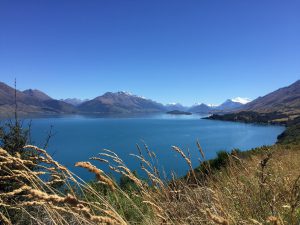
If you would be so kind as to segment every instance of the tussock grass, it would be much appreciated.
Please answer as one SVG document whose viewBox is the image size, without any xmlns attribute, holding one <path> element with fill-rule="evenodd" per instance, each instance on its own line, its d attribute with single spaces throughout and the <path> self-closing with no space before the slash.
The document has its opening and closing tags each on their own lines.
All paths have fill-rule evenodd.
<svg viewBox="0 0 300 225">
<path fill-rule="evenodd" d="M 190 170 L 184 178 L 177 178 L 173 176 L 172 180 L 165 180 L 158 170 L 159 162 L 155 155 L 146 145 L 142 148 L 138 146 L 138 153 L 131 155 L 139 160 L 140 166 L 147 176 L 147 180 L 139 178 L 134 171 L 130 170 L 119 156 L 111 151 L 105 150 L 97 156 L 90 158 L 90 161 L 79 162 L 75 165 L 95 174 L 96 180 L 86 183 L 50 156 L 46 151 L 35 146 L 27 145 L 23 149 L 37 152 L 30 158 L 23 159 L 20 154 L 11 154 L 4 149 L 0 149 L 0 219 L 3 224 L 221 224 L 225 225 L 234 224 L 299 224 L 300 220 L 300 148 L 297 144 L 292 146 L 278 145 L 253 150 L 251 154 L 234 151 L 230 154 L 220 153 L 218 158 L 207 162 L 201 147 L 197 142 L 201 166 L 194 170 L 188 153 L 175 146 L 171 148 L 180 155 L 188 165 Z M 120 184 L 94 165 L 94 163 L 106 165 L 113 171 L 120 174 L 122 178 Z"/>
</svg>

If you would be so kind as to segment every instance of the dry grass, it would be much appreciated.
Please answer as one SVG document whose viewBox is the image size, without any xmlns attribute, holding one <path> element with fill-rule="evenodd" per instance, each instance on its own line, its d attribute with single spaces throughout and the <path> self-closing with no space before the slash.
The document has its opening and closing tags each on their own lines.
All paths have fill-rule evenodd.
<svg viewBox="0 0 300 225">
<path fill-rule="evenodd" d="M 181 155 L 191 169 L 188 176 L 184 178 L 167 181 L 162 178 L 158 168 L 158 161 L 154 153 L 146 146 L 142 149 L 138 146 L 138 155 L 131 155 L 137 158 L 142 169 L 148 177 L 148 181 L 140 180 L 114 152 L 107 150 L 92 158 L 93 161 L 103 163 L 113 171 L 120 174 L 130 180 L 134 186 L 129 192 L 122 190 L 118 184 L 101 170 L 89 162 L 79 162 L 75 165 L 94 173 L 101 190 L 77 177 L 65 167 L 54 160 L 45 150 L 32 146 L 24 146 L 39 153 L 39 160 L 43 162 L 36 165 L 37 159 L 24 160 L 18 155 L 13 156 L 7 153 L 4 149 L 0 149 L 0 220 L 5 224 L 221 224 L 225 225 L 234 224 L 300 224 L 300 146 L 291 147 L 278 145 L 243 160 L 234 154 L 229 156 L 227 167 L 216 171 L 209 167 L 209 172 L 204 174 L 194 171 L 189 156 L 176 146 L 172 148 Z M 200 157 L 204 160 L 204 153 L 198 143 Z M 128 213 L 133 213 L 137 215 L 134 219 L 129 219 Z M 35 165 L 36 170 L 32 171 L 27 167 Z M 146 214 L 141 208 L 149 209 Z"/>
</svg>

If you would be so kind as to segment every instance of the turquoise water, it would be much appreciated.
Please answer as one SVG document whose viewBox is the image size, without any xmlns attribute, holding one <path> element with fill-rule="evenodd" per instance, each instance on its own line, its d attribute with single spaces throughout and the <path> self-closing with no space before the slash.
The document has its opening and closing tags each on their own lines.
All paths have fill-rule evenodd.
<svg viewBox="0 0 300 225">
<path fill-rule="evenodd" d="M 136 144 L 143 145 L 144 141 L 154 153 L 155 152 L 163 170 L 169 175 L 172 170 L 179 176 L 184 175 L 188 169 L 182 158 L 175 152 L 171 148 L 172 144 L 182 148 L 185 152 L 189 149 L 194 167 L 199 166 L 199 152 L 196 146 L 196 140 L 199 140 L 204 151 L 207 159 L 215 157 L 217 151 L 224 150 L 230 151 L 234 148 L 238 148 L 244 150 L 264 145 L 270 145 L 276 143 L 276 138 L 284 129 L 284 127 L 276 126 L 268 126 L 209 120 L 202 119 L 199 115 L 186 116 L 180 115 L 149 115 L 145 116 L 126 118 L 100 118 L 77 116 L 73 117 L 55 118 L 41 118 L 32 120 L 32 139 L 36 145 L 43 146 L 51 125 L 52 126 L 54 135 L 51 139 L 49 145 L 48 150 L 53 156 L 57 160 L 69 168 L 78 175 L 85 179 L 91 178 L 94 176 L 83 169 L 74 167 L 74 163 L 78 161 L 85 161 L 101 152 L 104 148 L 112 150 L 118 154 L 126 163 L 130 169 L 139 171 L 139 164 L 136 158 L 128 155 L 131 153 L 137 153 Z M 96 164 L 104 170 L 108 171 L 104 164 Z"/>
</svg>

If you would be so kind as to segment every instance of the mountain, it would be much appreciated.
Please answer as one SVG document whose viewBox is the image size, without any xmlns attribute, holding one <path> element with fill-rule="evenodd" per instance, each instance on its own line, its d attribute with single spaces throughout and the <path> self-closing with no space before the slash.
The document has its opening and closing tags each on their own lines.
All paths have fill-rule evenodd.
<svg viewBox="0 0 300 225">
<path fill-rule="evenodd" d="M 87 101 L 89 101 L 88 99 L 82 100 L 83 99 L 73 98 L 69 98 L 65 99 L 61 99 L 61 101 L 65 102 L 74 106 L 77 106 Z"/>
<path fill-rule="evenodd" d="M 199 104 L 197 104 L 191 107 L 190 107 L 188 111 L 194 113 L 211 113 L 214 109 L 214 108 L 203 103 Z"/>
<path fill-rule="evenodd" d="M 223 103 L 220 105 L 214 108 L 217 110 L 226 111 L 227 111 L 239 108 L 239 107 L 243 106 L 243 104 L 239 102 L 236 102 L 230 99 L 227 100 Z"/>
<path fill-rule="evenodd" d="M 46 94 L 38 90 L 34 89 L 35 90 L 31 89 L 28 89 L 22 92 L 25 94 L 26 94 L 26 95 L 39 100 L 42 101 L 50 100 L 53 99 Z"/>
<path fill-rule="evenodd" d="M 140 113 L 155 112 L 159 112 L 166 111 L 165 107 L 161 104 L 156 102 L 149 99 L 145 99 L 145 98 L 130 94 L 129 92 L 108 92 L 101 96 L 95 98 L 89 101 L 85 102 L 78 106 L 79 112 L 92 113 Z"/>
<path fill-rule="evenodd" d="M 53 99 L 44 93 L 38 90 L 29 89 L 22 92 L 18 90 L 16 91 L 18 111 L 21 116 L 32 115 L 42 115 L 68 113 L 73 113 L 77 110 L 71 105 L 58 100 Z M 0 81 L 0 115 L 6 117 L 10 117 L 13 113 L 15 109 L 15 90 L 11 87 Z"/>
<path fill-rule="evenodd" d="M 281 88 L 262 97 L 260 97 L 249 103 L 243 106 L 240 110 L 247 111 L 264 112 L 262 113 L 273 112 L 278 112 L 287 114 L 291 115 L 295 115 L 300 114 L 300 80 L 299 80 L 289 86 L 282 88 Z"/>
<path fill-rule="evenodd" d="M 184 111 L 188 110 L 188 107 L 184 106 L 179 103 L 169 103 L 171 104 L 166 104 L 165 107 L 167 111 L 173 111 L 177 110 L 180 111 Z"/>
<path fill-rule="evenodd" d="M 15 95 L 15 91 L 14 88 L 11 87 L 2 82 L 0 82 L 0 105 L 7 105 L 14 104 Z M 17 99 L 21 101 L 22 103 L 30 105 L 39 105 L 39 103 L 37 102 L 35 102 L 35 100 L 25 93 L 18 91 L 16 92 L 17 98 Z"/>
</svg>

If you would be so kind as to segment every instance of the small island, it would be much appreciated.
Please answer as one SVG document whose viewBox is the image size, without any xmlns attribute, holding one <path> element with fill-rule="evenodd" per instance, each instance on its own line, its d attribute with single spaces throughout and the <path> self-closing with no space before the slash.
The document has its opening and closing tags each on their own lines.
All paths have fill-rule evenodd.
<svg viewBox="0 0 300 225">
<path fill-rule="evenodd" d="M 192 113 L 191 112 L 187 112 L 178 110 L 173 110 L 168 112 L 167 113 L 167 114 L 178 115 L 192 115 Z"/>
</svg>

